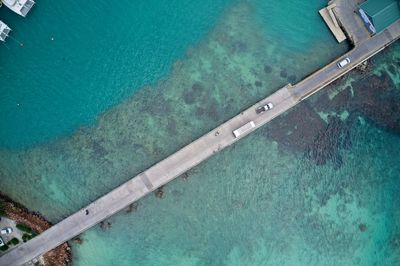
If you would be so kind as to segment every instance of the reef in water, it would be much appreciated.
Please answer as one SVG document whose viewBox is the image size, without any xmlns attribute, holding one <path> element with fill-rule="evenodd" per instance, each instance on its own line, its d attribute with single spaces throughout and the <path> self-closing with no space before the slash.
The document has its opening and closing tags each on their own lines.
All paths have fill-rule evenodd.
<svg viewBox="0 0 400 266">
<path fill-rule="evenodd" d="M 351 130 L 355 123 L 359 121 L 357 117 L 361 117 L 382 129 L 400 135 L 400 90 L 395 89 L 396 85 L 390 75 L 397 72 L 395 66 L 391 64 L 387 69 L 378 75 L 371 72 L 372 68 L 368 67 L 364 72 L 353 72 L 348 76 L 332 84 L 318 94 L 295 107 L 283 117 L 272 123 L 265 129 L 266 136 L 278 142 L 282 150 L 289 150 L 304 153 L 307 158 L 319 165 L 323 165 L 330 161 L 335 169 L 339 169 L 343 163 L 340 153 L 340 149 L 350 149 L 352 145 Z"/>
</svg>

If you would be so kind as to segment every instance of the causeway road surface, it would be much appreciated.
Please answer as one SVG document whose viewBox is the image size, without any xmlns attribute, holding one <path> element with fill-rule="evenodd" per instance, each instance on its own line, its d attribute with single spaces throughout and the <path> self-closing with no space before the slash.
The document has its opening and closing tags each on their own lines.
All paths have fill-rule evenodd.
<svg viewBox="0 0 400 266">
<path fill-rule="evenodd" d="M 254 105 L 188 145 L 113 190 L 60 222 L 31 240 L 11 250 L 0 258 L 0 266 L 11 266 L 24 264 L 78 235 L 114 214 L 197 165 L 219 151 L 241 139 L 245 134 L 236 139 L 232 133 L 232 131 L 251 121 L 255 122 L 255 128 L 251 129 L 247 134 L 262 126 L 277 116 L 285 112 L 303 100 L 346 73 L 362 62 L 380 51 L 400 36 L 400 20 L 380 34 L 370 38 L 359 44 L 347 54 L 306 78 L 294 86 L 288 85 Z M 274 108 L 262 114 L 256 114 L 255 109 L 261 105 L 269 102 L 274 103 Z M 344 68 L 340 69 L 335 64 L 344 57 L 349 57 L 352 62 Z"/>
</svg>

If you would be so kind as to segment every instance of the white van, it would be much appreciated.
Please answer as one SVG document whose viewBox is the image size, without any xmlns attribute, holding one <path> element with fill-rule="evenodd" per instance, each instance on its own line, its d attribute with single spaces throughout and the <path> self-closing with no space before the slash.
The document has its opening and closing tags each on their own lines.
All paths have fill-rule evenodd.
<svg viewBox="0 0 400 266">
<path fill-rule="evenodd" d="M 249 122 L 237 129 L 233 131 L 233 134 L 235 137 L 236 138 L 243 134 L 244 134 L 254 128 L 255 128 L 255 123 L 252 121 Z"/>
<path fill-rule="evenodd" d="M 342 68 L 347 65 L 351 62 L 349 58 L 347 56 L 346 58 L 342 60 L 338 63 L 337 64 L 338 68 Z"/>
</svg>

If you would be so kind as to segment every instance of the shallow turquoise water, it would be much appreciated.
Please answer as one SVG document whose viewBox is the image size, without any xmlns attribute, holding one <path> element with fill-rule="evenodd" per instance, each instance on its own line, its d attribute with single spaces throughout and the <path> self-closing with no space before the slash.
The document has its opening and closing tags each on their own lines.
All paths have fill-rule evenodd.
<svg viewBox="0 0 400 266">
<path fill-rule="evenodd" d="M 45 210 L 48 217 L 55 220 L 70 213 L 173 152 L 184 145 L 241 111 L 243 107 L 248 106 L 290 82 L 294 82 L 345 51 L 347 45 L 337 45 L 334 39 L 326 29 L 306 43 L 298 43 L 303 52 L 288 54 L 293 44 L 282 43 L 269 37 L 268 31 L 284 32 L 293 38 L 298 33 L 291 28 L 285 28 L 287 24 L 272 26 L 261 21 L 267 10 L 280 16 L 279 6 L 264 6 L 262 1 L 234 1 L 220 15 L 214 27 L 193 47 L 187 49 L 184 59 L 175 62 L 168 77 L 154 86 L 139 89 L 122 103 L 99 116 L 96 126 L 92 128 L 82 128 L 70 137 L 61 139 L 31 149 L 10 151 L 4 150 L 0 162 L 4 178 L 3 187 L 4 191 L 19 191 L 15 196 L 27 205 L 40 210 Z M 304 16 L 302 24 L 307 25 L 310 32 L 321 29 L 321 19 L 316 16 Z M 42 193 L 29 193 L 33 188 L 13 181 L 17 177 Z M 310 3 L 309 9 L 317 12 L 323 1 L 319 3 Z M 41 130 L 45 130 L 36 119 L 29 126 Z M 12 121 L 18 121 L 11 116 L 18 116 L 18 112 L 6 112 Z M 51 115 L 55 119 L 61 121 L 71 118 Z M 57 202 L 51 210 L 47 205 L 48 201 Z M 36 136 L 28 129 L 22 131 L 28 136 Z M 71 197 L 76 191 L 82 192 L 79 198 Z M 19 135 L 15 131 L 12 135 L 18 141 Z M 80 90 L 74 90 L 74 95 L 81 95 Z M 283 0 L 282 7 L 286 7 L 289 3 Z M 23 112 L 23 116 L 33 114 L 33 112 Z M 27 100 L 36 100 L 40 103 L 40 99 L 32 97 Z M 105 92 L 112 92 L 114 88 L 107 88 Z M 58 124 L 48 124 L 56 129 Z M 72 181 L 65 187 L 66 180 Z M 84 105 L 90 109 L 93 105 Z M 170 136 L 176 136 L 172 142 Z M 11 98 L 5 97 L 9 103 Z M 325 38 L 325 42 L 318 41 Z M 1 127 L 6 131 L 8 127 Z"/>
<path fill-rule="evenodd" d="M 17 42 L 10 39 L 5 46 L 0 47 L 0 86 L 1 90 L 0 107 L 0 146 L 10 148 L 22 148 L 70 134 L 79 127 L 93 124 L 98 114 L 120 101 L 145 85 L 152 84 L 167 74 L 172 63 L 183 55 L 188 46 L 193 45 L 213 26 L 218 16 L 231 0 L 195 1 L 166 1 L 152 0 L 144 2 L 123 0 L 111 3 L 107 1 L 99 1 L 95 3 L 88 1 L 65 1 L 55 2 L 45 0 L 39 2 L 26 19 L 18 17 L 5 8 L 1 8 L 0 16 L 13 30 L 12 37 L 24 43 L 24 47 L 20 47 Z"/>
<path fill-rule="evenodd" d="M 397 265 L 400 261 L 400 213 L 398 209 L 400 186 L 400 157 L 398 153 L 400 146 L 400 126 L 397 114 L 391 114 L 392 119 L 377 111 L 377 116 L 369 115 L 369 109 L 376 111 L 376 106 L 368 104 L 374 93 L 378 93 L 391 110 L 399 110 L 400 88 L 399 79 L 392 79 L 398 72 L 391 62 L 400 62 L 400 46 L 396 45 L 385 54 L 376 57 L 369 73 L 360 74 L 355 72 L 269 124 L 243 140 L 190 171 L 188 179 L 179 178 L 164 188 L 164 199 L 157 199 L 153 194 L 140 201 L 137 212 L 131 213 L 122 212 L 106 221 L 112 227 L 104 231 L 97 226 L 81 236 L 85 244 L 74 246 L 76 265 L 314 265 Z M 330 113 L 329 124 L 323 121 L 325 113 Z M 387 78 L 380 80 L 373 72 Z"/>
<path fill-rule="evenodd" d="M 98 115 L 144 86 L 153 84 L 168 73 L 173 62 L 179 58 L 183 58 L 188 47 L 196 45 L 211 27 L 215 24 L 218 17 L 227 7 L 241 1 L 228 0 L 206 1 L 175 1 L 171 2 L 155 0 L 144 3 L 123 0 L 113 4 L 112 9 L 107 1 L 99 2 L 94 6 L 89 2 L 73 1 L 54 3 L 42 1 L 33 9 L 31 15 L 24 19 L 16 16 L 4 7 L 0 11 L 1 18 L 13 28 L 12 37 L 23 43 L 23 48 L 15 41 L 10 39 L 0 50 L 1 65 L 0 74 L 1 101 L 0 106 L 0 147 L 19 149 L 46 142 L 71 134 L 78 128 L 93 125 Z M 309 13 L 310 8 L 314 11 L 323 6 L 325 1 L 315 1 L 311 3 L 281 1 L 279 5 L 259 0 L 250 2 L 253 15 L 250 19 L 257 21 L 266 26 L 261 29 L 271 41 L 279 45 L 278 49 L 289 58 L 295 57 L 294 53 L 309 50 L 311 45 L 317 41 L 331 45 L 334 40 L 315 12 Z M 328 62 L 331 55 L 325 60 L 304 58 L 312 63 L 305 70 L 304 74 Z"/>
<path fill-rule="evenodd" d="M 187 180 L 179 178 L 164 188 L 164 199 L 158 199 L 151 195 L 140 201 L 137 211 L 129 214 L 124 211 L 110 219 L 111 228 L 104 231 L 97 226 L 81 236 L 83 245 L 73 244 L 74 265 L 396 265 L 399 261 L 400 238 L 399 187 L 399 125 L 396 114 L 400 114 L 399 77 L 400 49 L 397 45 L 377 57 L 367 73 L 355 72 L 237 144 L 220 153 L 190 172 Z M 74 123 L 66 132 L 54 131 L 33 141 L 54 140 L 28 149 L 0 149 L 1 191 L 55 222 L 72 213 L 214 127 L 289 82 L 295 82 L 346 51 L 347 45 L 338 45 L 316 13 L 326 1 L 280 1 L 273 4 L 264 0 L 224 2 L 214 14 L 214 21 L 193 39 L 181 45 L 180 53 L 169 60 L 170 71 L 161 71 L 142 83 L 150 86 L 141 88 L 135 79 L 136 69 L 127 81 L 135 85 L 117 97 L 108 97 L 88 120 L 77 118 L 77 124 L 92 125 L 66 135 L 77 127 Z M 101 95 L 125 89 L 111 79 L 98 91 Z M 205 4 L 203 11 L 208 16 L 213 5 Z M 116 105 L 98 116 L 98 110 Z M 16 142 L 25 142 L 14 133 Z M 41 20 L 32 13 L 32 20 Z"/>
</svg>

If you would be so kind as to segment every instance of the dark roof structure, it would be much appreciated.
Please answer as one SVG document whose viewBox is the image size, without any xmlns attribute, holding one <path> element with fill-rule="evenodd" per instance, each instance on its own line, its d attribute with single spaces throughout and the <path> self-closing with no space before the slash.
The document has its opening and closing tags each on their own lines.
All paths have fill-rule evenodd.
<svg viewBox="0 0 400 266">
<path fill-rule="evenodd" d="M 400 0 L 368 0 L 360 5 L 360 9 L 365 12 L 376 31 L 376 32 L 380 32 L 392 24 L 400 18 Z M 363 16 L 363 20 L 367 23 L 367 22 Z"/>
</svg>

